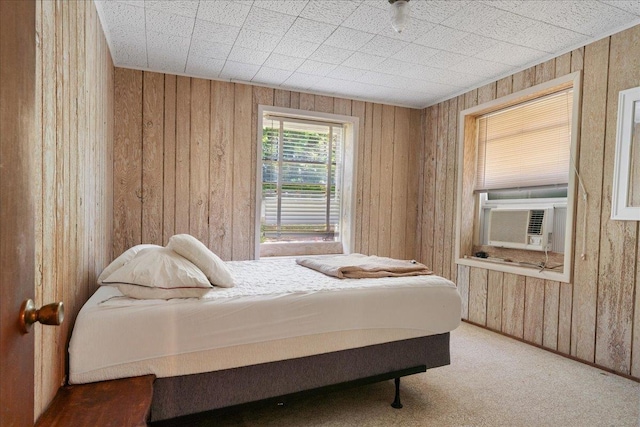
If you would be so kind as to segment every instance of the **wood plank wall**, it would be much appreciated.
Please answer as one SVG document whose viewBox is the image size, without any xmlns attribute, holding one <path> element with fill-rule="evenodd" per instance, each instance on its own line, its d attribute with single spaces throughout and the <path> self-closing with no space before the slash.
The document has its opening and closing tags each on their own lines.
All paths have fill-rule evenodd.
<svg viewBox="0 0 640 427">
<path fill-rule="evenodd" d="M 255 218 L 257 110 L 259 104 L 355 116 L 359 117 L 355 251 L 404 258 L 414 258 L 415 252 L 422 121 L 422 112 L 418 110 L 241 84 L 115 68 L 114 204 L 113 217 L 114 226 L 113 257 L 135 244 L 150 243 L 165 245 L 172 234 L 187 233 L 194 235 L 225 260 L 253 259 L 254 255 Z"/>
<path fill-rule="evenodd" d="M 36 210 L 36 279 L 35 300 L 37 306 L 61 300 L 65 307 L 65 322 L 59 327 L 35 325 L 35 420 L 44 411 L 65 379 L 67 362 L 67 345 L 76 315 L 82 305 L 96 288 L 95 278 L 111 257 L 112 215 L 113 97 L 113 64 L 93 2 L 38 0 L 36 8 L 36 114 L 35 133 L 39 147 L 35 154 Z"/>
<path fill-rule="evenodd" d="M 438 273 L 457 282 L 463 299 L 463 318 L 481 325 L 640 379 L 640 251 L 638 221 L 610 221 L 618 91 L 640 85 L 640 25 L 624 31 L 426 109 L 420 205 L 418 257 Z M 577 204 L 574 245 L 575 251 L 572 283 L 562 283 L 455 265 L 451 243 L 455 238 L 455 229 L 452 225 L 455 211 L 458 148 L 456 138 L 458 114 L 462 110 L 578 70 L 583 71 L 580 154 L 576 162 L 588 195 L 586 202 L 579 196 Z"/>
</svg>

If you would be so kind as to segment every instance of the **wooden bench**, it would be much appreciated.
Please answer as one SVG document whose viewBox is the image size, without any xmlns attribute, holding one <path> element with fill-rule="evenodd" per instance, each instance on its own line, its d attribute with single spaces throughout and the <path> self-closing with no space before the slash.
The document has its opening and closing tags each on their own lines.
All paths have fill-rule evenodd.
<svg viewBox="0 0 640 427">
<path fill-rule="evenodd" d="M 155 375 L 142 376 L 87 384 L 66 386 L 59 389 L 50 406 L 37 422 L 35 427 L 63 427 L 67 426 L 78 427 L 89 426 L 93 427 L 102 426 L 146 426 L 150 411 Z"/>
</svg>

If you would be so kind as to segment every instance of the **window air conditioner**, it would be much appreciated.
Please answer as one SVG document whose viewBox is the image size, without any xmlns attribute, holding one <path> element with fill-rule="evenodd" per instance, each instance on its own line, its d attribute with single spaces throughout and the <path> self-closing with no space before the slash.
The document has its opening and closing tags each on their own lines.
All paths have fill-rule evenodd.
<svg viewBox="0 0 640 427">
<path fill-rule="evenodd" d="M 545 208 L 528 209 L 518 208 L 497 208 L 491 209 L 489 215 L 488 244 L 491 246 L 532 250 L 543 251 L 551 248 L 551 238 L 553 227 L 553 216 L 554 208 Z"/>
</svg>

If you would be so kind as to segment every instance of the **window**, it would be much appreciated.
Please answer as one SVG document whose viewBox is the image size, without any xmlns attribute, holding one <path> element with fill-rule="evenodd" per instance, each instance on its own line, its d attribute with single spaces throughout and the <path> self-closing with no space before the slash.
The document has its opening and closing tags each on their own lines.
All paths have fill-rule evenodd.
<svg viewBox="0 0 640 427">
<path fill-rule="evenodd" d="M 327 253 L 342 253 L 344 249 L 343 234 L 350 229 L 348 208 L 351 204 L 353 168 L 353 124 L 340 116 L 325 114 L 310 116 L 308 112 L 263 107 L 261 113 L 261 123 L 259 135 L 259 156 L 258 181 L 260 190 L 258 207 L 259 229 L 258 256 L 289 255 Z"/>
<path fill-rule="evenodd" d="M 546 83 L 461 112 L 459 145 L 461 144 L 459 178 L 456 256 L 457 263 L 553 280 L 568 281 L 570 277 L 572 253 L 572 240 L 575 178 L 573 161 L 575 157 L 579 98 L 579 72 Z"/>
</svg>

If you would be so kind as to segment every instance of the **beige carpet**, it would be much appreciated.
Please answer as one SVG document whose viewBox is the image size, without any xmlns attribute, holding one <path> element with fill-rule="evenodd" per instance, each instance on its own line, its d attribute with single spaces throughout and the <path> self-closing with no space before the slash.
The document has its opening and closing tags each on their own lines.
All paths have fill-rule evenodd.
<svg viewBox="0 0 640 427">
<path fill-rule="evenodd" d="M 640 402 L 640 384 L 468 324 L 464 323 L 452 333 L 452 365 L 402 379 L 401 396 L 404 408 L 398 411 L 390 407 L 394 390 L 392 381 L 327 394 L 319 397 L 307 398 L 282 406 L 263 407 L 224 414 L 197 425 L 238 426 L 501 426 L 639 426 Z"/>
</svg>

